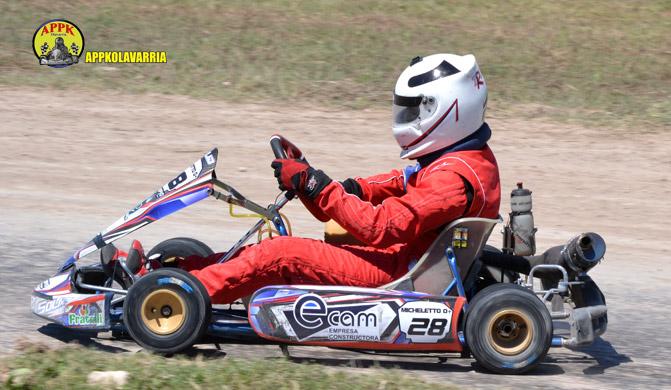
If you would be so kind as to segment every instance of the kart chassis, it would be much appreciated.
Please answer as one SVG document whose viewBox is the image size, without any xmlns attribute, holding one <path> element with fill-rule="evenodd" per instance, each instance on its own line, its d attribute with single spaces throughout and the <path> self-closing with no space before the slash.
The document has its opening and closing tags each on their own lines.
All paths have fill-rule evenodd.
<svg viewBox="0 0 671 390">
<path fill-rule="evenodd" d="M 78 267 L 75 260 L 145 225 L 145 223 L 122 229 L 128 222 L 98 235 L 64 264 L 57 275 L 42 283 L 33 293 L 32 310 L 36 314 L 70 328 L 85 330 L 104 331 L 110 330 L 117 335 L 124 333 L 123 306 L 128 289 L 113 287 L 111 277 L 101 283 L 90 283 L 79 276 L 87 267 Z M 572 280 L 565 268 L 560 265 L 538 265 L 533 267 L 526 278 L 514 282 L 533 292 L 548 308 L 552 321 L 568 320 L 571 335 L 552 335 L 551 347 L 574 347 L 591 343 L 595 337 L 605 332 L 607 324 L 605 299 L 595 283 L 584 273 Z M 260 219 L 235 243 L 219 261 L 221 263 L 230 260 L 238 250 L 266 225 L 271 223 L 279 234 L 285 236 L 289 234 L 287 227 L 279 211 L 294 197 L 290 192 L 281 193 L 271 205 L 264 207 L 252 201 L 228 184 L 217 179 L 213 171 L 217 152 L 215 148 L 210 154 L 214 154 L 214 162 L 206 162 L 204 157 L 201 164 L 201 171 L 192 178 L 193 183 L 185 186 L 176 192 L 190 193 L 181 197 L 198 195 L 198 199 L 161 213 L 158 219 L 208 196 L 232 205 L 242 207 L 258 215 Z M 482 229 L 481 237 L 475 237 L 478 246 L 468 259 L 458 258 L 459 242 L 446 245 L 440 256 L 443 260 L 435 263 L 447 268 L 452 276 L 451 282 L 438 293 L 433 292 L 432 298 L 449 298 L 463 303 L 459 308 L 460 313 L 468 309 L 467 287 L 464 281 L 472 277 L 473 269 L 492 229 L 502 219 L 477 221 L 467 218 L 455 221 L 443 230 L 451 233 L 465 223 L 482 223 L 489 227 Z M 299 344 L 261 336 L 250 321 L 248 305 L 216 306 L 212 308 L 212 319 L 206 334 L 216 339 L 279 344 L 284 352 L 288 353 L 287 345 Z M 100 321 L 88 322 L 70 313 L 61 313 L 60 309 L 81 302 L 89 304 L 89 308 L 97 308 L 103 314 Z M 270 141 L 276 157 L 302 158 L 300 151 L 280 136 Z M 563 274 L 560 281 L 536 289 L 533 282 L 535 273 L 544 270 L 556 270 Z M 458 348 L 441 350 L 440 353 L 451 352 L 463 353 L 468 344 L 460 328 L 457 333 Z M 154 194 L 137 207 L 149 204 L 148 208 L 164 206 L 160 198 L 170 192 L 166 191 L 158 196 Z M 122 257 L 117 264 L 133 283 L 139 278 L 131 271 Z M 360 349 L 375 351 L 375 346 L 343 344 L 345 349 Z M 572 297 L 576 292 L 582 296 L 583 307 L 572 307 Z M 416 352 L 412 350 L 405 351 L 403 346 L 383 352 L 405 353 Z M 135 208 L 124 217 L 122 222 L 135 220 Z M 393 283 L 387 286 L 389 292 L 404 293 L 393 289 L 403 287 Z M 428 346 L 418 352 L 432 352 Z M 346 292 L 347 288 L 340 287 L 341 291 Z M 329 346 L 339 347 L 337 343 Z M 446 238 L 441 236 L 437 241 Z"/>
</svg>

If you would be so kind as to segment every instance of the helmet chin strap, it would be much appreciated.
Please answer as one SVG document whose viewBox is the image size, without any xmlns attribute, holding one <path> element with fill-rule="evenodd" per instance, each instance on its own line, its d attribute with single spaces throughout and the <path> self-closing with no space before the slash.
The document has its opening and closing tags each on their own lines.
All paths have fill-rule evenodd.
<svg viewBox="0 0 671 390">
<path fill-rule="evenodd" d="M 417 158 L 418 163 L 422 167 L 426 167 L 434 161 L 445 154 L 453 152 L 468 150 L 478 150 L 484 147 L 491 136 L 491 130 L 485 121 L 477 131 L 462 140 L 445 148 L 438 150 Z"/>
</svg>

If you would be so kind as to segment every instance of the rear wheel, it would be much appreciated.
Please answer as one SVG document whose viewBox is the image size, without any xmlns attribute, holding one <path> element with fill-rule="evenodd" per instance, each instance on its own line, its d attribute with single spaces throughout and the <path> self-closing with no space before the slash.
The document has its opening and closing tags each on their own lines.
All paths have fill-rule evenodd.
<svg viewBox="0 0 671 390">
<path fill-rule="evenodd" d="M 191 346 L 201 338 L 209 325 L 211 316 L 211 306 L 210 299 L 204 287 L 194 276 L 180 269 L 167 268 L 156 270 L 141 278 L 131 286 L 126 297 L 124 305 L 124 323 L 128 332 L 135 341 L 145 349 L 155 352 L 167 354 L 177 353 Z"/>
<path fill-rule="evenodd" d="M 543 360 L 550 346 L 553 331 L 550 313 L 542 302 L 529 290 L 520 286 L 511 284 L 495 284 L 482 290 L 469 305 L 465 325 L 465 336 L 469 349 L 479 364 L 491 371 L 504 374 L 518 374 L 532 369 Z"/>
<path fill-rule="evenodd" d="M 214 253 L 210 247 L 201 241 L 192 238 L 184 237 L 180 237 L 176 238 L 172 238 L 161 242 L 152 248 L 147 255 L 148 258 L 156 254 L 161 254 L 161 263 L 165 264 L 169 264 L 177 258 L 184 258 L 195 255 L 201 257 L 206 257 L 211 255 Z"/>
</svg>

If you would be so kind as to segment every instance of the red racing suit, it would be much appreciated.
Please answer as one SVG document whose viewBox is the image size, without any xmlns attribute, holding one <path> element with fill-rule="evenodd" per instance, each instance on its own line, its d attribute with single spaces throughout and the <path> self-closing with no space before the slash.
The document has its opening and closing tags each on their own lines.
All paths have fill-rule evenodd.
<svg viewBox="0 0 671 390">
<path fill-rule="evenodd" d="M 447 153 L 410 175 L 399 170 L 366 178 L 355 178 L 360 188 L 360 197 L 347 192 L 341 183 L 334 181 L 329 184 L 312 200 L 301 198 L 306 207 L 321 221 L 334 220 L 365 245 L 336 245 L 317 240 L 293 237 L 277 237 L 244 247 L 230 260 L 220 264 L 215 263 L 224 254 L 216 254 L 206 258 L 189 257 L 179 265 L 189 271 L 203 283 L 214 303 L 228 303 L 252 293 L 263 286 L 275 284 L 310 284 L 375 287 L 391 282 L 407 272 L 410 261 L 417 259 L 425 252 L 443 228 L 452 221 L 463 216 L 497 218 L 500 202 L 500 187 L 498 167 L 494 156 L 488 145 L 481 149 Z"/>
</svg>

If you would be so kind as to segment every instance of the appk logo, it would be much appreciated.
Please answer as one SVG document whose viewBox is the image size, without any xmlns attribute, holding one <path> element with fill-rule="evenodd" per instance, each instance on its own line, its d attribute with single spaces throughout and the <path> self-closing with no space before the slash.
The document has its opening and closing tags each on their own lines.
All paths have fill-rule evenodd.
<svg viewBox="0 0 671 390">
<path fill-rule="evenodd" d="M 45 65 L 60 68 L 69 66 L 78 63 L 81 56 L 84 50 L 84 36 L 75 24 L 64 19 L 54 19 L 44 23 L 37 28 L 33 37 L 33 49 L 40 65 Z"/>
<path fill-rule="evenodd" d="M 33 37 L 33 50 L 38 60 L 40 65 L 46 65 L 50 67 L 61 68 L 82 62 L 91 63 L 167 63 L 167 53 L 163 51 L 156 51 L 136 50 L 128 51 L 116 50 L 94 51 L 89 50 L 84 53 L 84 38 L 80 29 L 73 23 L 64 19 L 54 19 L 44 23 L 37 28 Z"/>
</svg>

